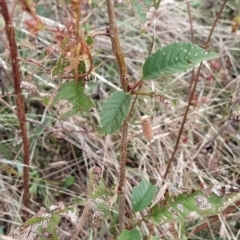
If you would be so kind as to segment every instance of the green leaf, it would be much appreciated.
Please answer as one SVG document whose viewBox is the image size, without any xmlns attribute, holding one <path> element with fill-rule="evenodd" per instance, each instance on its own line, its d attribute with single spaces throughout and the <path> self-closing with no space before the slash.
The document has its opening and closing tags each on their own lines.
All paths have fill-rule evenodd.
<svg viewBox="0 0 240 240">
<path fill-rule="evenodd" d="M 42 217 L 35 216 L 31 218 L 22 224 L 23 227 L 26 228 L 30 225 L 41 223 L 44 219 L 43 217 Z"/>
<path fill-rule="evenodd" d="M 65 68 L 69 66 L 70 64 L 70 62 L 65 56 L 61 55 L 58 60 L 56 64 L 52 70 L 51 75 L 53 77 L 57 75 L 63 75 L 65 71 Z"/>
<path fill-rule="evenodd" d="M 202 190 L 198 190 L 193 192 L 189 194 L 181 194 L 177 196 L 177 198 L 163 207 L 159 207 L 156 205 L 151 211 L 150 217 L 156 224 L 173 223 L 180 223 L 189 220 L 197 219 L 201 216 L 209 216 L 218 214 L 219 212 L 223 210 L 231 204 L 240 199 L 240 189 L 228 185 L 226 186 L 215 186 Z"/>
<path fill-rule="evenodd" d="M 61 217 L 59 215 L 55 214 L 53 214 L 50 219 L 49 223 L 47 227 L 48 232 L 52 234 L 52 235 L 56 234 L 56 230 L 60 221 Z"/>
<path fill-rule="evenodd" d="M 88 36 L 87 37 L 86 41 L 87 45 L 90 45 L 94 43 L 94 41 L 92 37 Z"/>
<path fill-rule="evenodd" d="M 73 115 L 74 115 L 80 111 L 90 111 L 94 104 L 90 98 L 90 97 L 85 94 L 84 91 L 84 83 L 80 81 L 77 84 L 74 80 L 64 84 L 60 86 L 57 93 L 54 98 L 52 105 L 54 105 L 58 111 L 59 119 L 65 119 Z"/>
<path fill-rule="evenodd" d="M 147 30 L 151 24 L 152 21 L 154 17 L 156 11 L 159 7 L 161 0 L 130 0 L 131 3 L 133 7 L 133 9 L 135 13 L 138 17 L 139 18 L 142 25 L 142 30 Z"/>
<path fill-rule="evenodd" d="M 129 111 L 130 105 L 131 96 L 122 91 L 116 91 L 110 96 L 108 100 L 104 102 L 101 113 L 101 119 L 102 131 L 107 134 L 113 133 L 119 130 L 123 121 L 127 116 Z"/>
<path fill-rule="evenodd" d="M 140 234 L 138 230 L 134 229 L 130 231 L 131 230 L 127 230 L 125 229 L 118 238 L 118 240 L 140 240 L 142 239 Z"/>
<path fill-rule="evenodd" d="M 218 54 L 211 52 L 209 52 L 198 46 L 190 43 L 184 42 L 178 42 L 171 44 L 164 47 L 159 50 L 151 55 L 145 62 L 143 66 L 143 79 L 153 79 L 161 76 L 175 73 L 179 72 L 183 72 L 193 67 L 202 61 L 207 60 L 218 57 Z"/>
<path fill-rule="evenodd" d="M 142 210 L 148 206 L 149 206 L 151 202 L 156 194 L 157 190 L 157 187 L 153 185 L 149 182 L 143 178 L 140 184 L 139 185 L 134 187 L 133 190 L 131 200 L 132 206 L 134 211 L 137 212 Z"/>
<path fill-rule="evenodd" d="M 58 60 L 56 64 L 52 70 L 51 75 L 53 77 L 57 75 L 62 75 L 66 74 L 70 72 L 73 76 L 74 79 L 75 71 L 74 67 L 72 68 L 71 69 L 71 64 L 70 60 L 66 57 L 62 55 L 61 55 Z M 81 74 L 86 72 L 87 65 L 89 65 L 89 60 L 86 59 L 86 60 L 78 62 L 78 74 Z M 90 37 L 88 41 L 91 41 Z M 67 69 L 68 67 L 68 71 L 66 71 Z M 73 60 L 72 58 L 71 60 Z"/>
<path fill-rule="evenodd" d="M 75 177 L 73 176 L 67 176 L 65 180 L 64 185 L 66 188 L 70 187 L 75 181 Z"/>
</svg>

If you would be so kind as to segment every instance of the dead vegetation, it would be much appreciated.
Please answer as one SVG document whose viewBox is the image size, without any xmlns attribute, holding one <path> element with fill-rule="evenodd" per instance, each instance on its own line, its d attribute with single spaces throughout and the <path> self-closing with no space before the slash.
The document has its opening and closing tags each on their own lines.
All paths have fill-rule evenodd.
<svg viewBox="0 0 240 240">
<path fill-rule="evenodd" d="M 54 114 L 53 109 L 45 108 L 40 99 L 24 91 L 24 99 L 26 107 L 27 124 L 30 142 L 30 194 L 31 200 L 29 209 L 23 209 L 31 215 L 38 211 L 41 206 L 48 208 L 51 204 L 61 201 L 69 205 L 86 197 L 88 169 L 96 165 L 101 167 L 106 183 L 110 186 L 118 181 L 120 134 L 105 136 L 99 130 L 99 113 L 101 104 L 114 88 L 118 88 L 118 73 L 111 47 L 110 40 L 104 36 L 97 36 L 94 42 L 94 65 L 102 64 L 96 71 L 96 80 L 89 82 L 88 91 L 94 99 L 96 107 L 92 113 L 81 113 L 64 121 L 58 121 Z M 209 48 L 220 53 L 219 59 L 204 63 L 190 111 L 187 118 L 177 153 L 167 178 L 170 191 L 175 192 L 182 187 L 189 189 L 221 183 L 240 185 L 239 169 L 240 165 L 239 155 L 239 66 L 239 32 L 231 33 L 232 18 L 237 11 L 234 1 L 229 1 L 223 16 L 220 20 L 213 35 Z M 178 100 L 178 106 L 172 109 L 168 105 L 147 97 L 139 98 L 132 114 L 129 129 L 129 138 L 126 179 L 127 205 L 131 204 L 129 198 L 133 186 L 137 185 L 143 176 L 153 181 L 158 181 L 159 173 L 148 143 L 144 138 L 141 128 L 141 115 L 151 115 L 154 131 L 153 150 L 163 175 L 174 147 L 188 97 L 191 80 L 196 73 L 195 69 L 186 73 L 144 82 L 143 89 Z M 0 84 L 2 91 L 0 101 L 0 233 L 7 234 L 21 223 L 22 197 L 23 184 L 22 179 L 23 166 L 21 153 L 22 143 L 13 100 L 9 52 L 4 34 L 1 34 L 0 55 L 1 59 Z M 141 78 L 141 67 L 145 58 L 160 47 L 178 40 L 191 41 L 191 31 L 186 1 L 162 1 L 161 6 L 148 33 L 139 34 L 139 24 L 130 7 L 125 3 L 117 7 L 117 23 L 120 30 L 119 35 L 130 74 L 130 83 Z M 54 44 L 50 32 L 44 32 L 36 36 L 32 35 L 24 23 L 28 16 L 15 5 L 13 14 L 19 53 L 22 79 L 36 85 L 42 95 L 55 90 L 58 84 L 57 80 L 52 80 L 47 73 L 55 64 L 57 55 L 44 60 L 44 51 Z M 179 229 L 172 227 L 165 229 L 161 227 L 154 227 L 154 231 L 164 239 L 176 239 L 184 235 L 190 239 L 190 232 L 195 234 L 191 239 L 239 239 L 239 214 L 234 207 L 228 216 L 220 215 L 219 220 L 213 223 L 207 219 L 185 225 L 184 234 Z M 201 46 L 206 39 L 219 5 L 206 0 L 204 5 L 199 1 L 190 1 L 194 42 Z M 83 25 L 88 29 L 105 29 L 108 24 L 105 2 L 98 1 L 96 8 L 85 8 L 83 15 Z M 54 1 L 40 1 L 37 9 L 43 20 L 60 28 L 68 16 Z M 111 239 L 111 235 L 106 231 L 113 222 L 105 223 L 96 239 Z M 66 239 L 69 239 L 72 225 L 63 221 L 60 227 L 64 229 Z M 88 239 L 88 231 L 93 228 L 86 221 L 86 227 L 79 239 Z M 195 227 L 209 221 L 209 225 L 205 225 L 197 231 Z M 141 230 L 147 232 L 148 227 L 144 223 Z M 127 215 L 131 216 L 131 210 L 127 208 Z"/>
</svg>

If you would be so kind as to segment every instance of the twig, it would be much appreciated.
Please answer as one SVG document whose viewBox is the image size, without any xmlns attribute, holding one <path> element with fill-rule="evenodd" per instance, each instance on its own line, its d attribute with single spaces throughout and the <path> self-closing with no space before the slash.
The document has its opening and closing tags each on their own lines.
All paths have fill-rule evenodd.
<svg viewBox="0 0 240 240">
<path fill-rule="evenodd" d="M 172 162 L 178 149 L 178 147 L 183 130 L 189 110 L 191 103 L 193 97 L 200 73 L 200 72 L 202 65 L 202 61 L 199 67 L 198 72 L 192 87 L 190 90 L 189 98 L 188 100 L 188 104 L 184 113 L 184 115 L 179 132 L 175 146 L 172 154 L 170 158 L 164 175 L 164 179 L 166 179 L 168 173 Z M 224 1 L 218 14 L 213 24 L 210 32 L 205 44 L 205 49 L 207 49 L 212 35 L 217 22 L 219 19 L 221 15 L 226 3 L 229 0 L 224 0 Z"/>
<path fill-rule="evenodd" d="M 119 179 L 118 191 L 119 203 L 119 227 L 121 233 L 125 227 L 125 199 L 124 190 L 125 180 L 126 170 L 127 150 L 127 142 L 128 126 L 129 116 L 123 123 L 122 128 L 121 145 L 120 160 Z"/>
<path fill-rule="evenodd" d="M 189 1 L 186 1 L 188 13 L 190 28 L 191 38 L 191 42 L 194 43 L 195 42 L 194 37 L 194 33 L 193 29 L 192 18 L 190 6 Z"/>
<path fill-rule="evenodd" d="M 194 39 L 194 34 L 192 20 L 191 10 L 190 6 L 189 1 L 186 1 L 188 14 L 189 22 L 190 26 L 191 40 L 191 41 L 194 45 L 195 40 Z M 189 89 L 191 90 L 192 88 L 192 87 L 194 80 L 194 67 L 192 70 L 192 74 L 191 78 L 190 85 Z M 191 91 L 189 91 L 188 98 L 186 99 L 189 99 L 190 95 L 190 93 Z"/>
<path fill-rule="evenodd" d="M 110 26 L 109 30 L 109 34 L 111 39 L 112 44 L 112 48 L 115 55 L 117 61 L 120 74 L 121 85 L 124 92 L 128 92 L 129 77 L 123 53 L 119 42 L 117 28 L 116 23 L 116 19 L 114 5 L 114 0 L 107 0 L 107 4 L 109 21 Z M 119 179 L 118 191 L 119 209 L 119 229 L 121 233 L 125 227 L 125 200 L 124 189 L 126 169 L 127 149 L 127 143 L 128 125 L 129 117 L 123 121 L 122 129 L 121 144 L 120 160 Z"/>
<path fill-rule="evenodd" d="M 83 227 L 86 221 L 87 215 L 88 217 L 88 212 L 90 208 L 89 204 L 87 203 L 84 208 L 83 212 L 76 227 L 74 232 L 71 236 L 70 240 L 75 240 L 77 239 L 79 234 L 81 233 L 79 232 L 84 232 L 87 236 L 87 234 Z"/>
<path fill-rule="evenodd" d="M 118 65 L 120 74 L 121 84 L 124 91 L 127 92 L 128 88 L 129 78 L 129 76 L 126 65 L 123 52 L 122 51 L 118 37 L 118 35 L 116 23 L 116 18 L 115 13 L 114 4 L 113 0 L 107 0 L 107 2 L 109 21 L 110 27 L 109 32 L 112 44 L 112 48 L 116 58 Z"/>
<path fill-rule="evenodd" d="M 23 196 L 23 203 L 25 207 L 29 207 L 29 158 L 30 160 L 29 151 L 29 141 L 27 133 L 26 124 L 25 110 L 24 101 L 21 92 L 20 81 L 21 83 L 21 77 L 18 62 L 18 54 L 17 47 L 15 39 L 15 34 L 13 25 L 11 17 L 8 8 L 6 0 L 0 1 L 1 12 L 5 22 L 6 27 L 6 34 L 9 42 L 10 52 L 12 64 L 12 71 L 14 86 L 14 90 L 16 97 L 16 102 L 18 114 L 18 118 L 20 127 L 23 144 L 23 161 L 24 165 L 23 174 L 23 187 L 24 191 Z"/>
</svg>

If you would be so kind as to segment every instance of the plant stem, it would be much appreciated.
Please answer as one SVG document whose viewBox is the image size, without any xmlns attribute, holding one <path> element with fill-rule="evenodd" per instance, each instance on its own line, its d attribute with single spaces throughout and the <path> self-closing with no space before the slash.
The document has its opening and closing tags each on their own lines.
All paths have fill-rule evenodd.
<svg viewBox="0 0 240 240">
<path fill-rule="evenodd" d="M 186 0 L 186 2 L 188 13 L 190 27 L 191 37 L 191 41 L 194 45 L 195 40 L 194 39 L 194 34 L 193 27 L 192 18 L 190 5 L 188 1 Z M 191 91 L 194 80 L 194 74 L 195 70 L 193 67 L 192 72 L 192 74 L 190 84 L 188 96 L 187 100 L 188 98 L 189 100 L 189 98 Z"/>
<path fill-rule="evenodd" d="M 109 33 L 111 40 L 112 44 L 112 48 L 116 58 L 120 74 L 120 79 L 122 88 L 124 92 L 128 91 L 129 80 L 129 76 L 126 65 L 123 53 L 119 42 L 117 28 L 116 23 L 116 19 L 114 5 L 114 0 L 107 0 L 107 5 L 109 21 L 110 26 Z M 125 199 L 124 190 L 126 169 L 127 149 L 127 142 L 128 126 L 129 116 L 123 122 L 122 128 L 121 145 L 120 159 L 119 178 L 118 192 L 119 208 L 119 229 L 121 233 L 125 227 Z"/>
<path fill-rule="evenodd" d="M 139 95 L 152 97 L 154 94 L 153 92 L 146 92 L 138 91 L 134 91 L 130 94 L 135 95 Z"/>
<path fill-rule="evenodd" d="M 118 35 L 116 23 L 116 19 L 114 5 L 114 1 L 112 0 L 107 0 L 108 15 L 109 17 L 110 30 L 109 32 L 112 44 L 112 48 L 116 58 L 118 64 L 120 75 L 121 82 L 122 88 L 126 93 L 128 90 L 129 76 L 126 65 L 123 52 L 122 51 L 118 37 Z"/>
<path fill-rule="evenodd" d="M 30 157 L 29 152 L 29 141 L 25 122 L 26 124 L 25 110 L 24 101 L 23 97 L 21 93 L 21 88 L 20 86 L 21 78 L 18 61 L 18 54 L 17 47 L 15 39 L 15 34 L 13 25 L 6 1 L 5 0 L 0 1 L 1 12 L 5 22 L 6 26 L 5 26 L 7 38 L 8 38 L 11 58 L 12 66 L 12 71 L 14 86 L 14 90 L 16 97 L 16 102 L 18 115 L 18 119 L 21 131 L 21 135 L 23 144 L 23 161 L 24 165 L 23 172 L 23 190 L 24 188 L 23 197 L 23 203 L 25 207 L 29 207 L 29 161 Z"/>
<path fill-rule="evenodd" d="M 168 173 L 172 162 L 178 149 L 178 147 L 183 130 L 189 110 L 191 103 L 197 84 L 201 69 L 202 65 L 202 61 L 201 63 L 198 70 L 197 75 L 194 82 L 192 88 L 191 86 L 188 102 L 188 104 L 184 113 L 184 115 L 179 132 L 175 146 L 172 154 L 170 158 L 164 175 L 164 179 L 166 179 Z M 224 0 L 224 1 L 218 14 L 217 15 L 215 20 L 213 24 L 208 37 L 205 44 L 205 49 L 207 49 L 209 45 L 209 43 L 215 27 L 221 15 L 226 3 L 229 0 Z"/>
</svg>

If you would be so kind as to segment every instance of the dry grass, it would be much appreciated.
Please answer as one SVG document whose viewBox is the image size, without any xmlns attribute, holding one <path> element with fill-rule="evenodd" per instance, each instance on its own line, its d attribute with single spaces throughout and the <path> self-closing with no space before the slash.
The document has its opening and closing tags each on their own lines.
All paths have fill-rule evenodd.
<svg viewBox="0 0 240 240">
<path fill-rule="evenodd" d="M 31 215 L 42 206 L 49 207 L 53 202 L 62 201 L 67 205 L 73 204 L 77 199 L 86 197 L 87 181 L 87 170 L 96 164 L 102 168 L 106 182 L 110 185 L 118 181 L 120 134 L 105 136 L 99 131 L 99 114 L 102 102 L 115 89 L 119 87 L 119 78 L 109 39 L 98 36 L 95 40 L 96 63 L 103 63 L 96 71 L 96 82 L 90 83 L 87 91 L 100 99 L 95 101 L 97 108 L 90 114 L 82 113 L 67 120 L 59 122 L 54 116 L 51 109 L 45 109 L 39 100 L 24 93 L 28 112 L 28 126 L 31 143 L 31 210 L 27 209 Z M 239 98 L 239 33 L 231 34 L 231 19 L 226 11 L 224 16 L 217 25 L 209 48 L 220 53 L 220 59 L 205 63 L 200 76 L 195 99 L 188 116 L 178 151 L 167 179 L 170 184 L 170 190 L 174 193 L 182 186 L 189 189 L 214 184 L 230 184 L 239 185 L 239 171 L 240 163 L 238 122 L 224 127 L 229 115 L 229 103 Z M 179 103 L 176 109 L 171 109 L 166 105 L 148 97 L 142 97 L 137 101 L 130 121 L 126 187 L 127 201 L 130 206 L 130 196 L 133 186 L 138 184 L 142 176 L 160 182 L 149 145 L 142 135 L 140 119 L 145 114 L 152 116 L 154 135 L 153 148 L 163 174 L 174 147 L 186 104 L 192 75 L 192 71 L 188 72 L 144 83 L 143 89 L 177 99 Z M 139 24 L 128 5 L 118 6 L 117 14 L 121 43 L 124 50 L 132 82 L 140 79 L 142 63 L 150 51 L 154 52 L 161 46 L 166 45 L 178 40 L 190 42 L 191 36 L 190 27 L 186 3 L 182 1 L 163 1 L 149 34 L 139 34 Z M 0 230 L 7 234 L 22 222 L 19 213 L 22 208 L 22 189 L 21 140 L 16 117 L 14 113 L 15 109 L 11 96 L 1 98 L 0 119 Z M 42 33 L 40 42 L 30 36 L 22 23 L 26 15 L 16 8 L 15 20 L 19 47 L 22 58 L 33 59 L 40 59 L 43 49 L 50 45 L 51 33 Z M 220 216 L 220 221 L 209 226 L 196 235 L 191 239 L 239 239 L 239 213 L 236 213 L 226 220 L 224 216 Z M 215 4 L 211 9 L 204 5 L 192 10 L 194 35 L 196 44 L 203 45 L 208 35 L 219 5 Z M 59 83 L 50 80 L 46 73 L 32 64 L 21 62 L 23 77 L 36 84 L 43 94 L 51 91 Z M 198 225 L 202 223 L 205 219 L 198 222 L 186 224 L 183 231 L 175 226 L 153 227 L 156 233 L 166 239 L 180 239 L 186 236 Z M 106 7 L 104 4 L 89 17 L 93 29 L 103 29 L 107 26 Z M 54 4 L 47 3 L 52 21 L 63 23 L 64 12 Z M 2 34 L 1 55 L 3 62 L 9 63 L 8 51 L 4 44 L 6 40 Z M 5 91 L 12 94 L 12 84 L 4 79 Z M 66 179 L 70 175 L 76 179 L 70 187 L 66 187 Z M 148 228 L 144 223 L 141 229 L 143 233 L 148 233 Z M 53 61 L 49 59 L 44 64 L 50 68 Z M 103 228 L 100 239 L 107 239 Z M 214 137 L 222 127 L 223 131 L 220 136 Z M 237 103 L 233 111 L 238 114 Z M 86 8 L 86 15 L 92 12 Z M 206 18 L 202 16 L 204 12 L 208 13 Z M 20 39 L 24 31 L 26 36 Z M 65 231 L 69 232 L 69 228 L 65 226 Z M 198 1 L 190 1 L 194 5 Z"/>
</svg>

